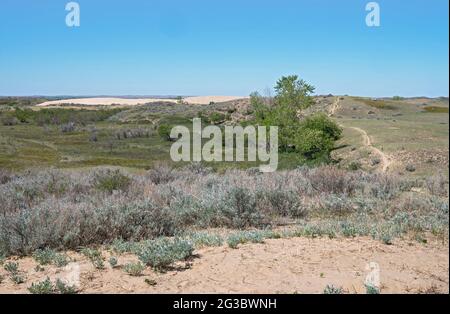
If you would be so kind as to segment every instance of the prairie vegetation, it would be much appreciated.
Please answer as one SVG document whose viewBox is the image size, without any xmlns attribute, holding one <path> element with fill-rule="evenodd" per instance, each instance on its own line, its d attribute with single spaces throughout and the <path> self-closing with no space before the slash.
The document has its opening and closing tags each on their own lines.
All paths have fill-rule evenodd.
<svg viewBox="0 0 450 314">
<path fill-rule="evenodd" d="M 182 169 L 170 169 L 163 166 L 141 174 L 132 174 L 123 170 L 103 168 L 86 171 L 71 171 L 51 170 L 12 176 L 0 186 L 0 200 L 2 204 L 0 219 L 0 249 L 3 255 L 27 255 L 43 248 L 62 250 L 112 243 L 116 240 L 136 242 L 161 237 L 183 236 L 190 230 L 221 228 L 245 230 L 250 229 L 273 229 L 289 221 L 295 222 L 306 236 L 371 236 L 388 244 L 397 237 L 412 234 L 420 240 L 430 233 L 441 238 L 448 238 L 448 181 L 439 175 L 425 180 L 407 179 L 386 175 L 347 171 L 328 166 L 311 169 L 303 168 L 266 175 L 248 171 L 230 170 L 221 176 L 198 164 Z M 415 188 L 426 189 L 427 195 L 413 193 Z"/>
</svg>

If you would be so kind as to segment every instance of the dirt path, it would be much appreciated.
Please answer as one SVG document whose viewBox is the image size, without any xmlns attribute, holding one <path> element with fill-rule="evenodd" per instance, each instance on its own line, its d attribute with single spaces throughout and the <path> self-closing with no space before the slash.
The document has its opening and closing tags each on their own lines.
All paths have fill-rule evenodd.
<svg viewBox="0 0 450 314">
<path fill-rule="evenodd" d="M 388 246 L 367 237 L 358 237 L 353 239 L 305 238 L 273 239 L 261 244 L 250 244 L 240 245 L 238 249 L 232 249 L 226 246 L 205 248 L 195 251 L 196 258 L 189 262 L 189 267 L 184 263 L 179 264 L 180 268 L 163 273 L 156 273 L 147 267 L 142 277 L 130 277 L 121 267 L 128 262 L 137 260 L 135 256 L 119 256 L 119 266 L 113 269 L 106 263 L 105 270 L 96 270 L 86 258 L 78 254 L 74 256 L 78 262 L 69 264 L 69 270 L 59 269 L 53 266 L 45 266 L 45 271 L 35 271 L 36 263 L 32 258 L 18 259 L 20 269 L 26 271 L 27 282 L 18 285 L 12 283 L 2 266 L 0 273 L 5 278 L 0 285 L 0 293 L 13 293 L 26 292 L 31 283 L 44 280 L 48 276 L 51 280 L 62 279 L 78 274 L 81 293 L 293 293 L 322 293 L 327 284 L 342 287 L 345 293 L 365 293 L 366 289 L 364 283 L 368 275 L 379 274 L 381 293 L 409 293 L 430 292 L 449 293 L 449 244 L 431 241 L 426 244 L 421 244 L 415 241 L 394 241 L 393 245 Z M 109 253 L 104 252 L 105 259 L 109 257 Z"/>
<path fill-rule="evenodd" d="M 380 161 L 380 165 L 382 172 L 387 172 L 388 169 L 391 163 L 391 161 L 389 157 L 383 152 L 379 149 L 373 146 L 370 138 L 366 131 L 358 127 L 346 127 L 357 131 L 363 136 L 363 138 L 364 146 L 368 147 L 370 149 L 378 155 L 379 155 L 381 159 Z"/>
<path fill-rule="evenodd" d="M 388 169 L 391 164 L 391 159 L 383 152 L 379 149 L 373 146 L 372 142 L 370 137 L 366 131 L 358 127 L 348 127 L 342 124 L 339 125 L 342 127 L 347 128 L 355 130 L 361 134 L 363 138 L 363 140 L 364 146 L 368 147 L 368 148 L 380 157 L 380 167 L 382 172 L 387 172 Z M 335 115 L 335 114 L 340 107 L 340 98 L 336 96 L 336 100 L 333 103 L 330 108 L 329 113 L 330 116 Z"/>
</svg>

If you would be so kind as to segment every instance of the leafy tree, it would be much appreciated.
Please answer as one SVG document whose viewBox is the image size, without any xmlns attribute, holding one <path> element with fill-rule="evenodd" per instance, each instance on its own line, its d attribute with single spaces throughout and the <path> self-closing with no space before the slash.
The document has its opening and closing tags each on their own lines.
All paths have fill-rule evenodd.
<svg viewBox="0 0 450 314">
<path fill-rule="evenodd" d="M 295 109 L 305 109 L 311 106 L 314 102 L 311 96 L 315 89 L 312 85 L 307 84 L 304 80 L 300 79 L 297 75 L 293 75 L 285 77 L 285 75 L 277 81 L 275 88 L 276 94 L 275 101 L 278 106 L 286 106 L 291 107 Z"/>
<path fill-rule="evenodd" d="M 310 94 L 314 91 L 314 87 L 301 80 L 295 75 L 284 77 L 277 81 L 275 88 L 276 93 L 273 102 L 269 102 L 259 94 L 255 92 L 250 95 L 251 103 L 254 110 L 256 123 L 265 126 L 278 126 L 279 130 L 279 147 L 280 151 L 286 151 L 291 147 L 308 159 L 313 159 L 324 156 L 328 156 L 333 148 L 334 142 L 342 136 L 342 131 L 339 126 L 324 114 L 315 114 L 301 121 L 298 117 L 298 112 L 311 106 L 315 102 Z"/>
</svg>

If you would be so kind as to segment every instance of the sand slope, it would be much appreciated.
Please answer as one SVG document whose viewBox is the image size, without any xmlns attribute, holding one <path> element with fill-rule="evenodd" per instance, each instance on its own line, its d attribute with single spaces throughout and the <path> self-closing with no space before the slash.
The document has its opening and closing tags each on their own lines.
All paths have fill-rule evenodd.
<svg viewBox="0 0 450 314">
<path fill-rule="evenodd" d="M 179 263 L 178 267 L 165 273 L 157 273 L 147 267 L 142 277 L 130 277 L 120 267 L 128 262 L 138 260 L 134 255 L 123 255 L 119 257 L 119 267 L 113 269 L 106 262 L 107 268 L 103 270 L 96 270 L 86 258 L 74 252 L 70 255 L 78 260 L 75 264 L 79 269 L 80 293 L 269 293 L 322 293 L 327 284 L 343 288 L 345 293 L 366 293 L 364 282 L 369 273 L 368 264 L 372 262 L 378 263 L 382 293 L 449 293 L 449 250 L 448 243 L 432 242 L 421 244 L 415 241 L 400 240 L 389 246 L 367 237 L 349 239 L 345 238 L 334 239 L 322 238 L 311 239 L 299 238 L 266 240 L 265 244 L 250 244 L 240 245 L 238 249 L 232 249 L 226 246 L 206 248 L 195 251 L 197 257 L 188 262 Z M 36 262 L 30 257 L 18 260 L 21 269 L 27 271 L 27 282 L 19 285 L 13 284 L 2 267 L 0 273 L 5 278 L 0 285 L 0 293 L 10 293 L 27 292 L 27 288 L 33 282 L 44 280 L 48 276 L 53 280 L 64 278 L 71 273 L 63 269 L 58 270 L 55 266 L 45 266 L 45 271 L 35 272 Z M 146 284 L 145 279 L 153 281 L 155 285 Z M 108 259 L 109 253 L 104 251 L 103 255 Z"/>
<path fill-rule="evenodd" d="M 176 99 L 145 98 L 136 99 L 128 98 L 98 97 L 92 98 L 80 98 L 68 99 L 49 101 L 36 105 L 38 107 L 44 107 L 57 106 L 67 104 L 90 106 L 100 106 L 98 105 L 107 106 L 116 105 L 127 106 L 131 106 L 140 105 L 148 103 L 159 102 L 163 101 L 166 102 L 177 102 Z M 230 101 L 247 98 L 240 96 L 197 96 L 195 97 L 187 97 L 183 99 L 184 102 L 190 104 L 209 104 L 213 102 L 217 103 Z"/>
</svg>

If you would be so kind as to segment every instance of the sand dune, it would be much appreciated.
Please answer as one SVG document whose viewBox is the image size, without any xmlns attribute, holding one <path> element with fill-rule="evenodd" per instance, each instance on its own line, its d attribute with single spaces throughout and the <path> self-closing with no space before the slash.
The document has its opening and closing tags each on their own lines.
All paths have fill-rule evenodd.
<svg viewBox="0 0 450 314">
<path fill-rule="evenodd" d="M 87 106 L 92 105 L 92 106 L 99 105 L 107 105 L 105 106 L 114 105 L 127 105 L 131 106 L 154 102 L 163 101 L 176 102 L 176 99 L 165 99 L 147 98 L 137 99 L 115 98 L 80 98 L 76 99 L 65 99 L 61 100 L 49 101 L 36 105 L 42 107 L 63 105 L 64 104 L 87 105 Z"/>
<path fill-rule="evenodd" d="M 240 99 L 245 99 L 249 97 L 235 96 L 197 96 L 195 97 L 190 97 L 184 98 L 184 101 L 190 104 L 208 104 L 212 102 L 218 103 L 237 100 Z"/>
<path fill-rule="evenodd" d="M 107 106 L 114 105 L 131 106 L 140 105 L 148 103 L 164 101 L 171 102 L 177 102 L 177 99 L 143 98 L 138 99 L 120 98 L 100 98 L 94 97 L 96 98 L 84 98 L 66 99 L 50 101 L 45 102 L 37 105 L 39 107 L 46 107 L 72 104 L 75 105 L 96 106 L 100 105 Z M 212 102 L 218 103 L 223 102 L 246 98 L 241 96 L 198 96 L 196 97 L 187 97 L 183 99 L 185 103 L 192 104 L 208 104 Z"/>
</svg>

